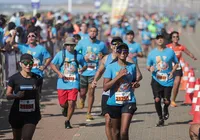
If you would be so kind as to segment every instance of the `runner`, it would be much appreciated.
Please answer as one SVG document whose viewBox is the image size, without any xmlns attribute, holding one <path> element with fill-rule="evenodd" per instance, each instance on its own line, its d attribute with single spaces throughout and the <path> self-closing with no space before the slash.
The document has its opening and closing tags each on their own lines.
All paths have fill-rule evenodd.
<svg viewBox="0 0 200 140">
<path fill-rule="evenodd" d="M 93 88 L 97 86 L 97 82 L 101 77 L 105 70 L 108 65 L 114 61 L 116 61 L 117 56 L 116 47 L 117 46 L 121 43 L 123 43 L 122 39 L 119 37 L 114 37 L 111 42 L 111 46 L 112 52 L 104 57 L 101 61 L 101 63 L 92 83 L 92 86 Z M 112 140 L 111 125 L 110 117 L 108 113 L 107 100 L 108 100 L 110 91 L 105 92 L 103 91 L 101 103 L 102 114 L 105 118 L 105 130 L 108 140 Z M 142 78 L 142 75 L 140 71 L 138 66 L 136 66 L 137 68 L 137 78 L 139 82 Z M 126 61 L 134 62 L 131 60 L 133 59 L 128 58 L 130 59 Z"/>
<path fill-rule="evenodd" d="M 51 61 L 51 57 L 49 53 L 46 49 L 46 48 L 41 45 L 37 44 L 36 41 L 36 34 L 32 31 L 30 32 L 29 32 L 27 37 L 28 39 L 27 44 L 21 45 L 22 44 L 18 44 L 14 45 L 14 47 L 18 48 L 22 54 L 27 53 L 32 55 L 34 60 L 34 62 L 31 72 L 35 73 L 36 74 L 42 76 L 40 77 L 44 77 L 44 71 L 50 63 Z M 41 85 L 41 90 L 42 88 L 42 83 Z"/>
<path fill-rule="evenodd" d="M 51 63 L 51 67 L 58 75 L 57 87 L 58 95 L 60 106 L 64 108 L 63 110 L 63 114 L 66 118 L 65 124 L 65 128 L 69 129 L 72 128 L 70 121 L 71 118 L 75 109 L 76 102 L 79 89 L 79 73 L 82 73 L 86 68 L 86 63 L 83 56 L 75 51 L 74 48 L 76 44 L 75 39 L 71 37 L 68 37 L 63 45 L 64 45 L 64 50 L 58 52 L 54 58 Z M 82 67 L 82 70 L 81 68 L 78 72 L 79 63 Z M 55 66 L 59 64 L 60 70 Z"/>
<path fill-rule="evenodd" d="M 16 140 L 31 140 L 33 136 L 36 126 L 41 118 L 40 110 L 39 105 L 39 87 L 42 81 L 42 78 L 38 75 L 35 74 L 31 72 L 31 68 L 33 67 L 33 57 L 29 54 L 23 54 L 20 59 L 20 65 L 22 70 L 9 78 L 6 94 L 8 100 L 14 100 L 13 104 L 10 110 L 9 118 L 9 122 L 11 125 L 13 133 L 13 139 Z"/>
<path fill-rule="evenodd" d="M 173 86 L 174 79 L 173 75 L 176 70 L 178 66 L 178 60 L 173 50 L 170 49 L 163 45 L 164 41 L 164 37 L 162 35 L 158 35 L 157 34 L 156 39 L 157 48 L 153 49 L 149 54 L 147 60 L 147 68 L 152 74 L 152 78 L 151 85 L 154 97 L 155 102 L 155 106 L 159 119 L 158 124 L 157 122 L 156 126 L 163 126 L 164 124 L 164 120 L 166 120 L 170 117 L 169 116 L 168 108 L 170 104 L 171 91 Z M 162 112 L 161 99 L 163 98 L 164 103 L 164 107 L 163 112 L 164 110 L 164 116 Z M 175 63 L 174 67 L 173 65 L 172 67 L 172 63 Z"/>
<path fill-rule="evenodd" d="M 99 60 L 101 60 L 104 54 L 105 55 L 107 53 L 107 49 L 104 43 L 99 40 L 96 39 L 98 31 L 99 30 L 95 27 L 91 27 L 89 30 L 89 37 L 88 39 L 80 40 L 77 46 L 76 47 L 77 52 L 81 51 L 87 63 L 87 70 L 83 72 L 80 76 L 80 100 L 79 107 L 80 109 L 84 108 L 85 101 L 86 97 L 86 93 L 88 92 L 88 104 L 87 117 L 86 115 L 87 121 L 93 120 L 93 118 L 91 114 L 91 112 L 94 100 L 94 96 L 95 88 L 91 88 L 92 81 L 94 80 L 94 77 L 99 65 Z"/>
<path fill-rule="evenodd" d="M 87 32 L 88 30 L 88 25 L 87 24 L 83 22 L 81 25 L 80 29 L 82 30 L 78 33 L 81 37 L 81 41 L 83 39 L 89 39 L 89 36 Z"/>
<path fill-rule="evenodd" d="M 146 28 L 142 31 L 141 35 L 142 41 L 142 43 L 144 54 L 145 59 L 146 58 L 148 54 L 149 50 L 149 48 L 151 45 L 151 32 L 148 31 L 148 28 Z"/>
<path fill-rule="evenodd" d="M 133 114 L 137 110 L 135 97 L 134 94 L 134 88 L 139 87 L 139 84 L 137 80 L 136 82 L 136 65 L 132 63 L 125 61 L 128 56 L 128 54 L 129 50 L 127 45 L 123 43 L 118 46 L 117 47 L 117 61 L 114 62 L 107 66 L 104 75 L 104 79 L 103 90 L 106 92 L 110 90 L 110 95 L 108 99 L 107 104 L 108 114 L 110 115 L 112 124 L 112 134 L 113 140 L 125 140 L 129 139 L 129 128 Z"/>
<path fill-rule="evenodd" d="M 137 62 L 137 57 L 143 57 L 141 46 L 140 44 L 134 41 L 135 33 L 131 30 L 129 30 L 126 34 L 126 39 L 128 39 L 124 42 L 128 45 L 129 49 L 129 54 L 128 58 L 129 56 L 136 64 Z"/>
<path fill-rule="evenodd" d="M 173 31 L 170 36 L 171 36 L 171 39 L 172 43 L 167 45 L 167 47 L 168 47 L 174 50 L 175 54 L 179 61 L 182 56 L 182 52 L 183 52 L 189 56 L 194 60 L 197 60 L 191 52 L 184 46 L 180 44 L 179 43 L 179 38 L 180 40 L 179 33 L 177 31 Z M 179 62 L 178 67 L 174 74 L 175 78 L 173 88 L 173 94 L 171 102 L 171 106 L 174 107 L 178 106 L 177 105 L 175 102 L 176 98 L 178 94 L 179 87 L 181 80 L 182 75 L 183 77 L 182 68 L 180 64 Z"/>
</svg>

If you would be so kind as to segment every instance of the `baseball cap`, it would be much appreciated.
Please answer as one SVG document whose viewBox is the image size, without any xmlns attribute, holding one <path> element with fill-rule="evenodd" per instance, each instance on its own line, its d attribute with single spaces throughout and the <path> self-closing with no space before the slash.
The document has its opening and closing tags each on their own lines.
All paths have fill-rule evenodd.
<svg viewBox="0 0 200 140">
<path fill-rule="evenodd" d="M 117 47 L 117 51 L 122 49 L 126 49 L 129 50 L 128 45 L 124 43 L 120 43 Z"/>
<path fill-rule="evenodd" d="M 33 61 L 33 56 L 27 53 L 23 54 L 22 54 L 20 58 L 20 61 L 27 60 Z"/>
<path fill-rule="evenodd" d="M 130 30 L 128 31 L 127 31 L 126 35 L 132 34 L 133 35 L 134 35 L 134 31 Z"/>
<path fill-rule="evenodd" d="M 116 45 L 116 43 L 123 43 L 123 39 L 122 41 L 121 37 L 113 37 L 112 41 L 111 42 L 112 45 Z"/>
</svg>

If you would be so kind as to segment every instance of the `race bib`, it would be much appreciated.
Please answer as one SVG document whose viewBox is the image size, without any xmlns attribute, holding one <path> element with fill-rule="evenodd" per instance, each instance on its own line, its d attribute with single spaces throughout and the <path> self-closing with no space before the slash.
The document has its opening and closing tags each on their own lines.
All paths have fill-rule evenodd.
<svg viewBox="0 0 200 140">
<path fill-rule="evenodd" d="M 87 69 L 88 70 L 96 70 L 97 64 L 95 63 L 86 63 L 88 64 Z"/>
<path fill-rule="evenodd" d="M 35 110 L 35 99 L 31 99 L 33 100 L 20 100 L 19 103 L 19 112 L 34 112 Z"/>
<path fill-rule="evenodd" d="M 124 104 L 126 102 L 131 100 L 130 92 L 116 92 L 115 95 L 115 100 L 117 104 Z"/>
<path fill-rule="evenodd" d="M 156 77 L 158 80 L 163 81 L 167 81 L 168 79 L 168 75 L 165 73 L 163 73 L 157 72 Z"/>
<path fill-rule="evenodd" d="M 64 81 L 69 82 L 75 82 L 76 80 L 76 75 L 74 74 L 65 74 L 64 77 L 65 75 L 64 80 Z"/>
<path fill-rule="evenodd" d="M 32 68 L 35 69 L 35 68 L 39 68 L 39 65 L 40 61 L 41 60 L 34 58 L 34 63 Z"/>
</svg>

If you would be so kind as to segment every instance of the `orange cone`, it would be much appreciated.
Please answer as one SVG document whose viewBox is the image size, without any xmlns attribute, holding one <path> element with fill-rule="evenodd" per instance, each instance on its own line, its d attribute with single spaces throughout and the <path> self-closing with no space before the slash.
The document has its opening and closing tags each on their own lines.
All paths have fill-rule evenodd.
<svg viewBox="0 0 200 140">
<path fill-rule="evenodd" d="M 183 74 L 182 81 L 182 83 L 180 87 L 180 90 L 186 90 L 187 83 L 188 81 L 189 67 L 188 63 L 185 63 Z"/>
<path fill-rule="evenodd" d="M 192 105 L 191 110 L 189 114 L 192 115 L 194 114 L 195 107 L 197 102 L 198 98 L 200 98 L 200 85 L 199 81 L 200 79 L 198 78 L 195 83 L 195 87 L 194 94 L 192 100 Z"/>
<path fill-rule="evenodd" d="M 193 118 L 193 121 L 189 123 L 192 124 L 199 124 L 200 122 L 200 97 L 197 102 L 197 105 L 195 106 L 195 110 Z"/>
<path fill-rule="evenodd" d="M 192 105 L 192 100 L 194 91 L 195 83 L 195 79 L 193 69 L 191 69 L 188 75 L 190 76 L 188 80 L 188 83 L 186 87 L 186 91 L 184 104 L 190 105 L 191 103 Z"/>
</svg>

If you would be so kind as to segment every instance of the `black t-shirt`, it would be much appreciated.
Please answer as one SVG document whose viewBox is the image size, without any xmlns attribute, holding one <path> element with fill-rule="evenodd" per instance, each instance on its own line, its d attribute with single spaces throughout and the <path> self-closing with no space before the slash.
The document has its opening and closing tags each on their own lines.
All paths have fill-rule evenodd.
<svg viewBox="0 0 200 140">
<path fill-rule="evenodd" d="M 8 86 L 12 87 L 13 88 L 13 92 L 16 93 L 20 91 L 25 91 L 24 95 L 25 96 L 19 99 L 15 99 L 11 108 L 11 113 L 20 113 L 18 112 L 27 113 L 39 113 L 40 115 L 39 102 L 39 95 L 38 88 L 41 84 L 42 83 L 42 79 L 40 76 L 33 73 L 31 78 L 26 78 L 22 76 L 20 72 L 18 72 L 9 78 Z M 26 89 L 22 89 L 22 85 L 24 87 L 28 86 L 33 88 L 28 90 Z"/>
</svg>

